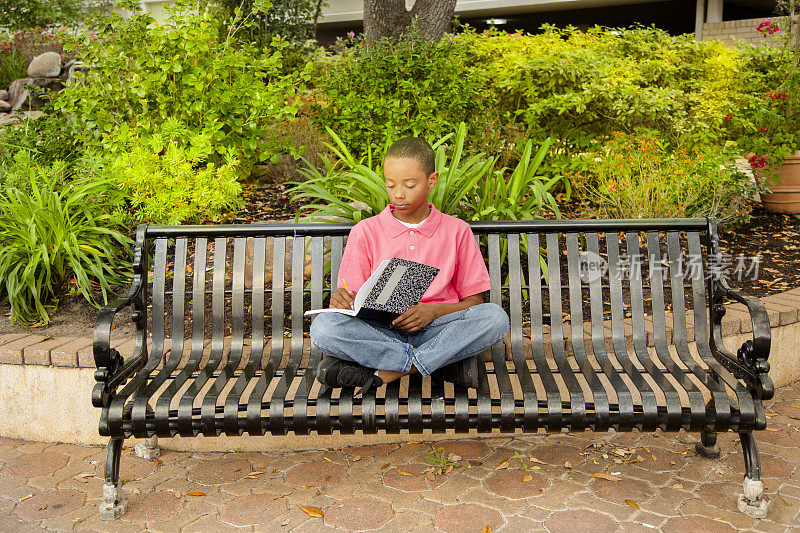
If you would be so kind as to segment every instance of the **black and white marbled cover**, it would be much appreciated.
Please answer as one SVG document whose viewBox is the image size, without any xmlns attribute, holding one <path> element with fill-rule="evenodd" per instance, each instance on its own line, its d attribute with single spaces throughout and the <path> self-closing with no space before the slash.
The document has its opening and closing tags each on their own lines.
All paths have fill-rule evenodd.
<svg viewBox="0 0 800 533">
<path fill-rule="evenodd" d="M 411 307 L 417 304 L 438 273 L 439 269 L 425 264 L 405 259 L 394 257 L 389 262 L 387 266 L 380 276 L 364 302 L 363 307 L 400 315 Z M 382 295 L 385 287 L 390 280 L 396 285 L 390 294 Z"/>
</svg>

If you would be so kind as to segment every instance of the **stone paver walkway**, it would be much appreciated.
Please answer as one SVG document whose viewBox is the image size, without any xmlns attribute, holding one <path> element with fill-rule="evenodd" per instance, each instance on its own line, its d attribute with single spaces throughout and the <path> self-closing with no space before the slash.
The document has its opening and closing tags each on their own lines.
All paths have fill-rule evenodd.
<svg viewBox="0 0 800 533">
<path fill-rule="evenodd" d="M 800 382 L 780 389 L 768 406 L 769 430 L 758 433 L 766 498 L 771 502 L 766 519 L 757 520 L 740 513 L 735 506 L 743 473 L 743 460 L 736 433 L 720 435 L 721 459 L 704 460 L 693 453 L 697 435 L 679 434 L 602 433 L 515 436 L 447 441 L 376 445 L 299 452 L 227 453 L 184 453 L 164 451 L 159 460 L 137 459 L 128 447 L 122 456 L 121 477 L 130 500 L 129 511 L 115 522 L 102 522 L 98 516 L 105 450 L 99 447 L 0 439 L 0 531 L 21 532 L 44 529 L 56 531 L 164 532 L 335 531 L 406 531 L 481 532 L 488 526 L 495 532 L 562 531 L 614 532 L 619 531 L 800 531 Z M 460 464 L 444 474 L 428 473 L 430 451 L 440 446 Z"/>
</svg>

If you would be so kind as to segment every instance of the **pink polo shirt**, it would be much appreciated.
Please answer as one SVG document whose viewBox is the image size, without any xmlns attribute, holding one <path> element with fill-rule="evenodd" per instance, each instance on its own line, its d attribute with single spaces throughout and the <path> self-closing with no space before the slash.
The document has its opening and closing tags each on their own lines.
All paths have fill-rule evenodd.
<svg viewBox="0 0 800 533">
<path fill-rule="evenodd" d="M 392 215 L 392 206 L 388 206 L 378 215 L 361 221 L 351 229 L 340 267 L 338 278 L 338 287 L 342 288 L 344 279 L 350 291 L 357 291 L 381 261 L 394 257 L 408 259 L 439 268 L 439 272 L 431 285 L 422 297 L 420 302 L 456 303 L 466 297 L 490 290 L 490 280 L 480 249 L 468 224 L 460 219 L 442 213 L 430 203 L 430 214 L 419 228 L 407 228 Z"/>
</svg>

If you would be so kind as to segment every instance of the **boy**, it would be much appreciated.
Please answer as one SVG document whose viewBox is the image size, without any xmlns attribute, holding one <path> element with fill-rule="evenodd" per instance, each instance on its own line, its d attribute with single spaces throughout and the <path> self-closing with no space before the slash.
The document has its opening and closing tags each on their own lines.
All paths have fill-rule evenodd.
<svg viewBox="0 0 800 533">
<path fill-rule="evenodd" d="M 478 387 L 478 376 L 465 370 L 470 366 L 462 363 L 504 338 L 508 328 L 508 317 L 500 305 L 483 303 L 482 293 L 490 289 L 489 276 L 474 235 L 466 222 L 440 212 L 428 201 L 428 193 L 436 185 L 439 175 L 434 168 L 434 151 L 424 139 L 407 137 L 397 141 L 388 148 L 384 162 L 384 174 L 390 205 L 378 215 L 359 222 L 351 230 L 340 266 L 337 291 L 331 295 L 330 308 L 351 309 L 356 292 L 382 260 L 393 257 L 405 258 L 439 268 L 438 274 L 419 302 L 393 321 L 390 326 L 337 313 L 322 313 L 311 323 L 310 340 L 325 354 L 317 370 L 317 379 L 331 387 L 360 386 L 363 390 L 396 380 L 406 374 L 418 372 L 425 376 L 441 369 L 437 374 L 443 379 L 471 387 Z"/>
</svg>

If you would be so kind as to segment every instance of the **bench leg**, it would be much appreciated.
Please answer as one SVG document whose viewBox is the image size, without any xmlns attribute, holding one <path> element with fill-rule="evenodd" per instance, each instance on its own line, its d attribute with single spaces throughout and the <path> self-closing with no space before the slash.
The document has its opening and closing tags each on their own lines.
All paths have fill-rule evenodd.
<svg viewBox="0 0 800 533">
<path fill-rule="evenodd" d="M 739 496 L 738 506 L 739 510 L 751 517 L 756 518 L 765 518 L 768 504 L 763 498 L 763 483 L 760 478 L 760 464 L 758 452 L 753 432 L 739 433 L 742 446 L 746 473 L 743 482 L 743 495 Z"/>
<path fill-rule="evenodd" d="M 157 459 L 160 455 L 160 449 L 158 446 L 157 436 L 155 435 L 146 439 L 141 443 L 134 445 L 134 454 L 138 457 L 144 459 Z"/>
<path fill-rule="evenodd" d="M 716 442 L 717 442 L 717 436 L 716 432 L 710 431 L 708 429 L 704 429 L 701 434 L 701 442 L 696 443 L 695 449 L 697 454 L 707 459 L 718 459 L 720 456 L 720 449 Z"/>
<path fill-rule="evenodd" d="M 126 512 L 128 504 L 127 500 L 121 493 L 119 489 L 119 471 L 123 439 L 119 438 L 112 438 L 109 443 L 107 450 L 105 466 L 105 482 L 103 486 L 103 495 L 99 510 L 101 520 L 114 520 Z"/>
</svg>

